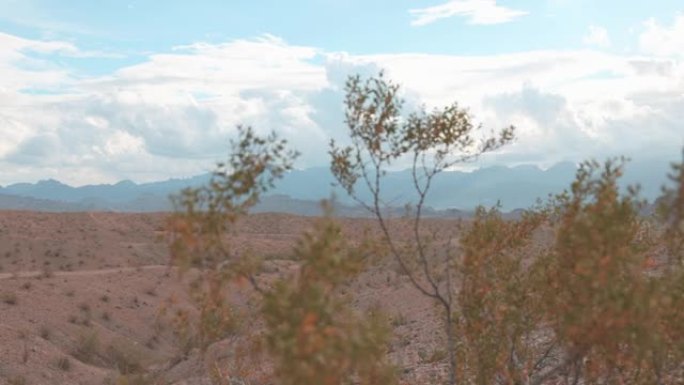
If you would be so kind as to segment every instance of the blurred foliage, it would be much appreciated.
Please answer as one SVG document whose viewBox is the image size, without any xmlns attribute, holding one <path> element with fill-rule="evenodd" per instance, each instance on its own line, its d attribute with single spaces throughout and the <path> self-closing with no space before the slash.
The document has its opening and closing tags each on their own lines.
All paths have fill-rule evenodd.
<svg viewBox="0 0 684 385">
<path fill-rule="evenodd" d="M 535 265 L 530 266 L 535 256 L 531 241 L 533 232 L 539 228 L 545 218 L 544 213 L 528 212 L 519 220 L 505 220 L 496 208 L 487 210 L 481 207 L 476 210 L 472 224 L 466 229 L 460 241 L 462 255 L 457 269 L 459 273 L 457 317 L 453 317 L 462 339 L 460 352 L 463 356 L 464 366 L 463 378 L 466 383 L 489 384 L 498 382 L 509 383 L 523 383 L 538 369 L 533 366 L 544 354 L 547 343 L 535 333 L 542 320 L 540 297 L 535 285 L 539 280 L 539 272 Z"/>
<path fill-rule="evenodd" d="M 431 299 L 440 307 L 446 339 L 447 358 L 449 366 L 449 384 L 455 384 L 458 370 L 455 318 L 458 306 L 456 279 L 458 271 L 456 256 L 448 242 L 439 241 L 445 234 L 423 228 L 423 212 L 426 197 L 436 176 L 460 163 L 476 159 L 483 154 L 499 149 L 513 140 L 515 129 L 511 126 L 489 134 L 473 123 L 470 114 L 456 103 L 427 112 L 424 108 L 402 115 L 403 101 L 400 97 L 400 87 L 385 78 L 382 72 L 377 76 L 366 79 L 356 76 L 349 77 L 345 89 L 346 122 L 350 144 L 340 145 L 332 140 L 330 146 L 331 170 L 339 185 L 358 203 L 364 207 L 377 219 L 383 234 L 382 241 L 416 290 Z M 410 164 L 414 193 L 418 200 L 413 205 L 409 204 L 405 221 L 391 221 L 386 212 L 387 204 L 384 200 L 383 178 L 395 162 Z M 396 235 L 391 228 L 393 224 L 407 221 L 412 229 L 410 239 Z M 370 200 L 363 200 L 361 192 L 370 192 Z"/>
<path fill-rule="evenodd" d="M 276 376 L 284 385 L 311 384 L 333 385 L 340 384 L 395 384 L 393 368 L 386 362 L 386 349 L 389 333 L 386 320 L 378 311 L 371 311 L 365 315 L 352 311 L 348 301 L 335 294 L 340 285 L 362 271 L 365 265 L 365 253 L 362 248 L 354 248 L 347 244 L 342 236 L 340 227 L 329 216 L 321 219 L 314 232 L 305 234 L 296 247 L 295 253 L 300 259 L 300 270 L 295 278 L 287 277 L 279 280 L 265 297 L 263 312 L 267 327 L 267 344 L 276 362 Z"/>
<path fill-rule="evenodd" d="M 240 140 L 234 143 L 229 161 L 218 165 L 207 185 L 185 190 L 173 199 L 178 211 L 169 221 L 173 236 L 171 245 L 172 261 L 190 279 L 188 287 L 193 309 L 175 308 L 174 321 L 185 355 L 197 346 L 203 352 L 213 343 L 224 340 L 236 331 L 238 315 L 229 299 L 231 281 L 246 279 L 263 299 L 263 315 L 267 330 L 265 338 L 266 346 L 277 364 L 275 372 L 280 382 L 287 384 L 393 384 L 395 370 L 386 363 L 386 344 L 390 334 L 384 318 L 377 311 L 364 316 L 351 310 L 348 302 L 335 293 L 335 289 L 359 273 L 366 266 L 368 250 L 362 253 L 362 248 L 349 248 L 341 235 L 339 226 L 328 216 L 318 225 L 315 233 L 305 234 L 293 252 L 301 265 L 297 278 L 287 277 L 268 287 L 262 287 L 255 277 L 261 261 L 257 256 L 236 250 L 229 240 L 230 232 L 258 201 L 261 194 L 273 186 L 274 182 L 290 169 L 297 153 L 286 150 L 286 143 L 273 136 L 261 138 L 250 129 L 240 129 Z M 246 365 L 226 370 L 214 361 L 209 371 L 215 384 L 231 383 L 253 375 L 259 369 L 245 370 Z M 260 350 L 260 343 L 254 341 L 253 350 Z"/>
<path fill-rule="evenodd" d="M 638 198 L 638 189 L 633 187 L 622 193 L 617 183 L 623 172 L 624 159 L 608 160 L 603 166 L 593 161 L 582 163 L 569 192 L 556 198 L 555 242 L 551 253 L 537 262 L 546 272 L 546 282 L 537 288 L 544 298 L 545 318 L 560 347 L 555 365 L 536 381 L 562 374 L 567 380 L 586 383 L 615 383 L 652 384 L 675 383 L 682 370 L 684 331 L 684 313 L 672 309 L 684 305 L 681 281 L 683 271 L 655 246 L 664 244 L 664 232 L 651 232 L 647 229 L 654 224 L 639 213 L 645 203 Z M 666 264 L 666 269 L 657 269 L 662 264 Z"/>
<path fill-rule="evenodd" d="M 195 346 L 204 351 L 209 345 L 226 337 L 235 331 L 238 318 L 227 297 L 227 285 L 236 279 L 245 278 L 251 280 L 260 263 L 259 259 L 242 250 L 234 248 L 228 236 L 240 218 L 259 202 L 260 196 L 274 186 L 274 182 L 292 168 L 292 164 L 298 154 L 287 149 L 286 141 L 279 139 L 273 134 L 261 138 L 250 128 L 238 127 L 239 140 L 231 142 L 231 152 L 228 160 L 218 164 L 207 184 L 196 188 L 188 188 L 172 198 L 177 211 L 168 221 L 173 238 L 171 244 L 171 261 L 183 274 L 191 268 L 196 268 L 190 275 L 189 292 L 198 313 L 196 322 L 192 317 L 191 309 L 175 308 L 175 324 L 186 353 Z"/>
<path fill-rule="evenodd" d="M 186 190 L 173 199 L 178 210 L 168 223 L 172 231 L 172 260 L 189 278 L 189 293 L 195 309 L 177 309 L 175 317 L 186 352 L 195 347 L 204 349 L 234 333 L 239 318 L 229 300 L 229 283 L 237 279 L 247 280 L 260 296 L 262 320 L 266 330 L 260 342 L 254 341 L 253 350 L 264 346 L 272 359 L 277 384 L 390 384 L 397 381 L 386 354 L 390 331 L 380 311 L 357 312 L 339 289 L 367 268 L 371 256 L 389 254 L 416 290 L 431 299 L 440 318 L 444 345 L 421 355 L 422 363 L 442 364 L 449 368 L 445 384 L 675 384 L 684 380 L 684 164 L 673 164 L 670 186 L 664 187 L 657 218 L 645 217 L 638 188 L 620 189 L 625 159 L 582 162 L 569 191 L 551 198 L 546 205 L 527 210 L 518 219 L 505 219 L 497 208 L 477 208 L 474 217 L 454 226 L 426 226 L 422 212 L 435 176 L 457 165 L 509 144 L 515 136 L 511 126 L 493 134 L 472 123 L 469 113 L 455 104 L 439 109 L 402 114 L 400 88 L 380 75 L 372 78 L 349 77 L 345 102 L 349 140 L 346 146 L 331 142 L 331 170 L 342 188 L 377 219 L 380 235 L 358 246 L 347 242 L 338 224 L 328 215 L 300 239 L 294 251 L 296 271 L 281 274 L 266 286 L 255 278 L 262 259 L 230 244 L 229 234 L 269 188 L 290 169 L 297 155 L 274 135 L 262 138 L 243 128 L 227 162 L 219 164 L 208 185 Z M 389 218 L 382 182 L 388 168 L 404 162 L 410 165 L 415 199 L 404 218 Z M 216 383 L 233 383 L 219 363 L 213 363 L 212 377 Z"/>
</svg>

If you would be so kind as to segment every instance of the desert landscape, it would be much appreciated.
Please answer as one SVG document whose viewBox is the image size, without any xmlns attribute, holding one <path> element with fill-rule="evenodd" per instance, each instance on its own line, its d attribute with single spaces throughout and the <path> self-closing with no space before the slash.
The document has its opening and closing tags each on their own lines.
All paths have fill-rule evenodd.
<svg viewBox="0 0 684 385">
<path fill-rule="evenodd" d="M 452 0 L 316 1 L 175 1 L 0 0 L 0 385 L 684 385 L 684 29 L 682 1 Z"/>
<path fill-rule="evenodd" d="M 435 180 L 451 167 L 508 146 L 516 135 L 513 125 L 478 140 L 471 135 L 476 128 L 456 105 L 400 121 L 398 88 L 380 74 L 373 78 L 349 77 L 346 87 L 350 145 L 330 144 L 330 178 L 356 205 L 339 205 L 334 199 L 320 201 L 316 211 L 310 201 L 266 194 L 291 172 L 299 154 L 277 135 L 261 136 L 252 128 L 240 126 L 225 160 L 199 181 L 167 196 L 172 210 L 153 212 L 74 211 L 75 198 L 93 202 L 88 190 L 116 198 L 122 184 L 75 188 L 53 181 L 8 186 L 7 204 L 57 208 L 66 203 L 72 210 L 58 211 L 0 210 L 0 384 L 211 385 L 388 384 L 561 384 L 680 383 L 684 377 L 684 285 L 684 164 L 673 162 L 657 200 L 643 200 L 638 187 L 622 183 L 627 158 L 579 162 L 570 186 L 526 209 L 503 212 L 501 203 L 465 211 L 456 209 L 434 210 L 427 199 Z M 398 191 L 385 180 L 398 180 L 386 170 L 402 158 L 413 159 L 403 181 L 411 192 L 402 208 L 385 193 Z M 264 212 L 264 200 L 282 212 Z M 302 210 L 314 216 L 293 215 L 289 211 Z"/>
<path fill-rule="evenodd" d="M 0 384 L 116 384 L 121 373 L 153 373 L 158 384 L 193 384 L 212 383 L 203 366 L 199 364 L 197 350 L 184 358 L 170 320 L 160 315 L 160 310 L 171 297 L 187 305 L 183 282 L 170 264 L 165 221 L 169 214 L 122 214 L 102 212 L 76 213 L 47 213 L 20 211 L 0 212 L 1 297 L 0 308 Z M 354 308 L 360 310 L 380 305 L 391 316 L 394 336 L 389 354 L 400 368 L 404 379 L 428 381 L 444 371 L 443 362 L 429 360 L 442 336 L 435 332 L 435 310 L 427 300 L 414 290 L 398 270 L 377 266 L 358 277 L 348 286 L 349 295 L 354 298 Z M 294 245 L 302 232 L 310 230 L 318 219 L 284 214 L 256 214 L 249 217 L 232 236 L 234 243 L 269 257 L 256 279 L 267 282 L 274 276 L 285 274 L 296 268 L 292 255 Z M 248 286 L 235 284 L 230 289 L 244 315 L 245 328 L 253 327 L 258 318 L 256 301 L 250 301 L 255 294 Z M 342 219 L 345 235 L 361 240 L 365 228 L 374 226 L 372 219 Z M 207 354 L 220 357 L 224 364 L 234 359 L 225 347 L 237 343 L 236 339 L 216 344 Z M 269 364 L 259 361 L 244 363 L 256 367 Z"/>
</svg>

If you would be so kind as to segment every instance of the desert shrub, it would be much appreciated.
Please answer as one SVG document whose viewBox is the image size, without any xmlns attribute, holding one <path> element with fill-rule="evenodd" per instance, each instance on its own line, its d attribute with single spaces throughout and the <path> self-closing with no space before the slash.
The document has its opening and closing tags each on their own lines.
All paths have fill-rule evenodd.
<svg viewBox="0 0 684 385">
<path fill-rule="evenodd" d="M 358 273 L 364 265 L 364 255 L 346 248 L 338 226 L 328 217 L 320 227 L 320 232 L 304 236 L 293 254 L 301 262 L 301 270 L 296 280 L 282 280 L 269 289 L 260 286 L 254 276 L 259 269 L 259 258 L 248 254 L 240 255 L 232 249 L 226 236 L 241 217 L 247 214 L 250 208 L 258 202 L 259 196 L 289 169 L 296 153 L 285 150 L 285 142 L 274 137 L 260 138 L 249 129 L 240 131 L 240 139 L 233 143 L 233 151 L 227 164 L 219 164 L 207 186 L 184 191 L 174 199 L 178 209 L 171 222 L 174 237 L 171 245 L 173 261 L 184 270 L 193 269 L 197 276 L 190 281 L 189 292 L 198 311 L 195 319 L 190 309 L 176 309 L 175 316 L 179 336 L 188 351 L 193 345 L 205 350 L 209 344 L 224 338 L 235 329 L 236 314 L 226 297 L 227 284 L 234 279 L 245 279 L 263 298 L 263 314 L 267 327 L 266 344 L 275 362 L 279 382 L 293 384 L 311 383 L 342 384 L 353 380 L 368 384 L 388 384 L 393 382 L 394 372 L 385 359 L 388 331 L 383 318 L 376 311 L 365 317 L 352 311 L 345 300 L 333 294 L 335 288 Z M 217 381 L 238 378 L 217 367 L 213 372 Z"/>
<path fill-rule="evenodd" d="M 74 348 L 70 354 L 82 362 L 91 364 L 97 362 L 99 358 L 100 341 L 98 333 L 95 331 L 85 331 L 79 335 Z"/>
<path fill-rule="evenodd" d="M 40 337 L 46 340 L 50 340 L 52 333 L 50 328 L 46 325 L 42 325 L 39 329 L 39 333 Z"/>
<path fill-rule="evenodd" d="M 534 260 L 534 252 L 530 245 L 531 235 L 545 220 L 543 213 L 526 213 L 521 220 L 504 220 L 498 210 L 478 208 L 472 222 L 460 238 L 461 255 L 454 270 L 458 272 L 457 313 L 454 326 L 462 340 L 459 350 L 463 362 L 461 376 L 467 383 L 488 384 L 503 381 L 507 383 L 524 383 L 540 369 L 533 367 L 546 341 L 535 334 L 542 322 L 540 298 L 535 286 L 539 276 L 538 270 L 527 261 Z"/>
<path fill-rule="evenodd" d="M 117 370 L 121 374 L 126 375 L 139 373 L 143 371 L 142 358 L 143 358 L 140 352 L 134 349 L 132 347 L 119 343 L 110 345 L 105 349 L 104 356 L 109 366 Z"/>
<path fill-rule="evenodd" d="M 632 383 L 636 384 L 671 383 L 684 356 L 682 346 L 684 315 L 679 311 L 672 311 L 673 307 L 684 305 L 680 280 L 684 277 L 681 265 L 671 265 L 663 271 L 653 271 L 656 250 L 639 235 L 644 234 L 643 227 L 651 225 L 639 213 L 642 204 L 636 188 L 629 188 L 626 193 L 621 192 L 618 182 L 623 172 L 623 160 L 609 160 L 603 166 L 595 162 L 586 162 L 581 165 L 569 192 L 556 198 L 556 236 L 552 251 L 538 262 L 545 271 L 546 280 L 537 289 L 543 298 L 545 318 L 561 348 L 555 363 L 535 379 L 535 384 L 554 377 L 565 377 L 566 381 L 586 383 Z"/>
<path fill-rule="evenodd" d="M 25 385 L 28 383 L 25 377 L 23 376 L 15 376 L 8 379 L 8 384 L 11 385 Z"/>
<path fill-rule="evenodd" d="M 666 227 L 665 238 L 668 247 L 669 265 L 684 264 L 684 150 L 682 157 L 682 163 L 673 163 L 671 172 L 669 178 L 672 185 L 668 186 L 663 186 L 663 194 L 659 200 L 657 209 L 661 220 Z"/>
<path fill-rule="evenodd" d="M 269 350 L 276 361 L 276 376 L 282 384 L 346 384 L 352 382 L 362 384 L 390 384 L 395 382 L 393 368 L 385 361 L 389 329 L 385 318 L 373 311 L 364 316 L 352 311 L 348 302 L 336 295 L 335 290 L 344 282 L 359 273 L 364 266 L 364 252 L 350 247 L 343 240 L 339 226 L 330 217 L 321 220 L 315 232 L 305 234 L 299 242 L 294 254 L 300 258 L 301 266 L 296 278 L 286 277 L 276 283 L 272 290 L 265 294 L 263 313 L 268 329 L 266 338 Z"/>
<path fill-rule="evenodd" d="M 671 178 L 675 185 L 665 188 L 661 204 L 661 225 L 639 215 L 642 202 L 635 187 L 624 191 L 618 188 L 624 161 L 583 162 L 569 191 L 552 199 L 546 207 L 527 211 L 519 220 L 504 220 L 497 208 L 478 208 L 473 219 L 462 226 L 435 228 L 424 225 L 425 200 L 437 175 L 457 164 L 503 147 L 514 139 L 514 127 L 505 128 L 496 133 L 485 133 L 457 103 L 441 109 L 402 114 L 399 87 L 380 75 L 367 80 L 351 76 L 346 85 L 346 123 L 349 129 L 349 145 L 330 144 L 331 170 L 339 185 L 378 220 L 380 234 L 371 253 L 391 255 L 399 271 L 416 290 L 432 300 L 441 320 L 444 345 L 419 354 L 423 363 L 447 362 L 449 384 L 541 384 L 545 383 L 656 384 L 676 383 L 684 370 L 684 265 L 684 165 L 674 165 Z M 194 270 L 188 290 L 197 312 L 177 308 L 175 319 L 186 352 L 195 347 L 202 349 L 234 332 L 238 317 L 226 297 L 228 281 L 244 279 L 263 297 L 262 315 L 266 325 L 265 345 L 275 362 L 275 373 L 281 384 L 388 383 L 394 381 L 394 372 L 386 362 L 387 323 L 377 311 L 362 315 L 352 311 L 339 286 L 364 268 L 369 249 L 346 245 L 336 223 L 328 217 L 313 232 L 303 236 L 293 254 L 301 267 L 296 276 L 277 281 L 271 288 L 261 287 L 255 278 L 261 259 L 233 248 L 227 236 L 237 223 L 291 166 L 295 157 L 277 137 L 260 138 L 250 129 L 242 129 L 227 163 L 220 163 L 206 186 L 185 190 L 173 199 L 178 212 L 170 219 L 172 260 L 183 271 Z M 415 202 L 409 202 L 405 218 L 389 218 L 382 179 L 389 168 L 405 160 L 410 166 Z M 546 245 L 531 244 L 540 227 L 554 234 Z M 244 376 L 228 376 L 217 366 L 213 372 L 220 383 Z M 664 269 L 657 246 L 667 244 Z M 402 336 L 402 347 L 410 343 L 409 335 Z M 395 327 L 406 323 L 397 317 Z"/>
<path fill-rule="evenodd" d="M 423 214 L 426 198 L 436 176 L 459 163 L 474 159 L 485 153 L 493 151 L 511 142 L 514 136 L 514 127 L 507 127 L 495 134 L 484 133 L 480 126 L 474 124 L 468 112 L 455 103 L 429 112 L 422 110 L 402 115 L 403 102 L 399 96 L 400 87 L 380 75 L 365 80 L 357 76 L 350 77 L 346 83 L 345 114 L 351 145 L 341 145 L 331 141 L 331 170 L 339 185 L 357 202 L 364 207 L 377 219 L 383 235 L 382 241 L 414 288 L 432 300 L 440 309 L 446 344 L 445 349 L 449 355 L 449 384 L 456 384 L 458 368 L 456 360 L 457 347 L 456 326 L 457 297 L 455 293 L 456 252 L 437 237 L 437 231 L 429 231 L 423 227 Z M 410 163 L 415 200 L 407 205 L 410 209 L 404 222 L 408 221 L 411 231 L 410 241 L 392 232 L 392 223 L 386 211 L 383 178 L 389 168 L 399 161 L 406 161 Z"/>
<path fill-rule="evenodd" d="M 71 368 L 71 362 L 68 357 L 61 357 L 57 359 L 55 363 L 57 368 L 63 371 L 69 371 Z"/>
<path fill-rule="evenodd" d="M 247 214 L 250 208 L 257 204 L 262 193 L 268 191 L 283 174 L 290 169 L 297 153 L 287 149 L 285 140 L 280 140 L 273 134 L 267 137 L 260 137 L 250 128 L 239 127 L 239 139 L 231 143 L 231 153 L 227 162 L 219 163 L 208 184 L 197 188 L 187 188 L 173 198 L 176 211 L 169 224 L 173 238 L 171 244 L 172 262 L 185 271 L 195 267 L 196 272 L 189 285 L 189 292 L 198 313 L 197 322 L 192 322 L 190 309 L 176 309 L 175 314 L 175 323 L 185 351 L 196 345 L 203 351 L 211 344 L 226 337 L 235 331 L 238 318 L 226 296 L 226 285 L 237 278 L 246 278 L 254 284 L 253 274 L 258 271 L 259 259 L 246 253 L 239 254 L 231 247 L 227 236 L 241 217 Z"/>
<path fill-rule="evenodd" d="M 16 294 L 12 292 L 4 292 L 1 297 L 2 301 L 6 304 L 11 305 L 15 305 L 18 303 L 18 299 Z"/>
</svg>

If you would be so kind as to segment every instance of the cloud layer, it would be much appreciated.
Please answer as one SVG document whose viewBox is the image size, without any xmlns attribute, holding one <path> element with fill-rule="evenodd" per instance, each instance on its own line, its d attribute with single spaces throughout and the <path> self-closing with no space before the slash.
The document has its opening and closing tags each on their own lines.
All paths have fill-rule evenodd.
<svg viewBox="0 0 684 385">
<path fill-rule="evenodd" d="M 355 55 L 290 44 L 270 35 L 218 44 L 199 43 L 148 56 L 144 61 L 104 76 L 84 77 L 78 71 L 58 65 L 54 57 L 91 55 L 70 43 L 37 41 L 0 33 L 0 153 L 0 184 L 53 177 L 73 184 L 112 182 L 127 178 L 144 181 L 193 175 L 207 170 L 227 152 L 227 144 L 237 124 L 250 124 L 263 133 L 274 129 L 303 153 L 299 167 L 326 166 L 328 139 L 344 137 L 342 100 L 344 81 L 350 73 L 374 74 L 383 67 L 391 78 L 402 84 L 411 105 L 438 106 L 455 101 L 468 108 L 485 127 L 497 128 L 514 123 L 519 129 L 518 142 L 482 162 L 510 164 L 532 163 L 547 165 L 559 161 L 622 154 L 673 159 L 684 143 L 684 61 L 679 50 L 657 43 L 663 40 L 675 46 L 684 41 L 684 17 L 680 16 L 671 27 L 647 21 L 639 38 L 642 51 L 631 54 L 612 54 L 595 50 L 535 51 L 501 55 L 469 56 L 413 54 Z"/>
</svg>

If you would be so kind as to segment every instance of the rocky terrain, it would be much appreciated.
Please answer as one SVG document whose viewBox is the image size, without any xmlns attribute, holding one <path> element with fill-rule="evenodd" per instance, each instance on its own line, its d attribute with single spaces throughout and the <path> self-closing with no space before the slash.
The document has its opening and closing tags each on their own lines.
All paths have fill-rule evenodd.
<svg viewBox="0 0 684 385">
<path fill-rule="evenodd" d="M 156 383 L 173 384 L 210 383 L 195 351 L 183 354 L 170 319 L 161 312 L 173 299 L 175 306 L 188 306 L 183 281 L 168 264 L 168 240 L 164 225 L 167 214 L 118 214 L 97 212 L 61 213 L 2 211 L 0 215 L 0 384 L 116 384 L 121 373 L 147 372 L 156 374 Z M 441 338 L 431 306 L 392 265 L 367 270 L 348 287 L 357 310 L 380 305 L 390 317 L 394 333 L 390 354 L 392 361 L 401 368 L 403 379 L 429 379 L 444 369 L 438 359 L 431 359 L 435 344 Z M 247 248 L 268 259 L 257 279 L 267 282 L 297 267 L 291 256 L 292 247 L 303 230 L 310 229 L 315 219 L 284 214 L 258 214 L 248 217 L 232 236 L 237 248 Z M 237 285 L 232 292 L 240 308 L 244 334 L 258 333 L 259 324 L 254 294 L 248 285 Z M 211 347 L 207 353 L 227 363 L 245 360 L 235 352 L 235 347 L 246 345 L 241 335 L 232 340 L 224 341 Z M 367 219 L 343 219 L 342 223 L 348 238 L 360 238 L 373 222 Z M 267 367 L 267 362 L 244 364 Z M 454 222 L 441 220 L 440 227 Z"/>
</svg>

